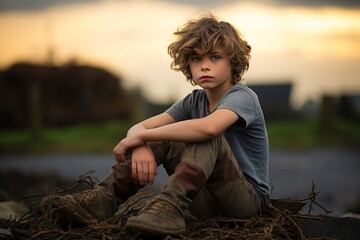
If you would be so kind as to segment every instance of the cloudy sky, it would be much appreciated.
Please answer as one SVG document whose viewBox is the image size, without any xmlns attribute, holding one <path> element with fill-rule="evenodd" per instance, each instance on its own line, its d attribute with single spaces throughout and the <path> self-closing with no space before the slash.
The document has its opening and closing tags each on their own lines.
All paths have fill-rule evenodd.
<svg viewBox="0 0 360 240">
<path fill-rule="evenodd" d="M 171 41 L 175 30 L 189 19 L 196 17 L 204 11 L 209 10 L 222 20 L 230 22 L 240 30 L 253 49 L 250 69 L 244 76 L 248 83 L 281 82 L 294 82 L 292 102 L 295 107 L 299 107 L 308 99 L 319 100 L 322 94 L 360 93 L 360 1 L 323 0 L 304 0 L 300 1 L 278 0 L 237 1 L 233 0 L 218 1 L 214 0 L 169 0 L 125 0 L 121 1 L 107 0 L 0 0 L 0 68 L 4 68 L 19 60 L 24 60 L 42 63 L 48 59 L 50 48 L 53 61 L 58 65 L 70 60 L 102 66 L 124 77 L 126 87 L 140 86 L 152 101 L 165 101 L 178 99 L 193 89 L 184 79 L 181 73 L 171 71 L 169 67 L 171 60 L 166 51 L 167 46 Z"/>
<path fill-rule="evenodd" d="M 187 5 L 191 5 L 197 7 L 211 7 L 237 3 L 242 2 L 255 2 L 265 4 L 270 4 L 280 6 L 300 6 L 313 7 L 324 6 L 345 7 L 349 8 L 356 7 L 356 8 L 360 7 L 360 2 L 357 0 L 246 0 L 180 0 L 169 0 L 166 2 L 173 2 L 179 4 Z M 52 7 L 56 6 L 76 4 L 81 3 L 86 3 L 99 2 L 104 0 L 10 0 L 0 0 L 0 11 L 19 10 L 31 11 L 42 10 Z M 123 2 L 127 0 L 125 0 L 118 0 Z M 167 0 L 163 0 L 164 2 Z"/>
</svg>

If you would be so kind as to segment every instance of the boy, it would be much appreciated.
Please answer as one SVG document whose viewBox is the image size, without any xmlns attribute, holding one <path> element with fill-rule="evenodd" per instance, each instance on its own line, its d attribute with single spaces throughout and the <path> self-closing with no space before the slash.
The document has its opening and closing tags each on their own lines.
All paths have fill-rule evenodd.
<svg viewBox="0 0 360 240">
<path fill-rule="evenodd" d="M 118 163 L 111 168 L 110 175 L 100 183 L 95 189 L 71 195 L 44 200 L 49 201 L 56 206 L 67 206 L 58 209 L 60 216 L 69 218 L 74 221 L 91 220 L 104 220 L 114 215 L 118 206 L 144 186 L 153 183 L 159 163 L 163 165 L 169 175 L 167 182 L 159 194 L 141 210 L 138 216 L 130 217 L 125 225 L 126 231 L 139 232 L 155 235 L 180 234 L 185 230 L 184 211 L 188 209 L 195 217 L 211 217 L 219 215 L 233 217 L 246 218 L 256 215 L 269 202 L 268 167 L 268 140 L 263 113 L 256 94 L 240 82 L 243 73 L 248 69 L 251 47 L 240 36 L 236 29 L 227 22 L 219 21 L 210 14 L 196 20 L 190 21 L 175 32 L 176 39 L 168 48 L 168 52 L 173 59 L 172 69 L 182 71 L 190 83 L 201 87 L 176 103 L 165 112 L 137 124 L 130 128 L 127 135 L 113 150 Z"/>
</svg>

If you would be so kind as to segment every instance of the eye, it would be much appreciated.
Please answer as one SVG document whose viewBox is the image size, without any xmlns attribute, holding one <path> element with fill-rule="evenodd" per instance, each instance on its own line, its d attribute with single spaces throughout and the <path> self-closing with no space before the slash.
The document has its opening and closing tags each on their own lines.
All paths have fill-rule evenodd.
<svg viewBox="0 0 360 240">
<path fill-rule="evenodd" d="M 211 55 L 211 60 L 214 61 L 220 60 L 222 57 L 222 56 L 218 54 L 215 54 Z"/>
<path fill-rule="evenodd" d="M 201 61 L 201 57 L 197 56 L 192 56 L 191 59 L 191 61 L 196 62 L 200 62 Z"/>
</svg>

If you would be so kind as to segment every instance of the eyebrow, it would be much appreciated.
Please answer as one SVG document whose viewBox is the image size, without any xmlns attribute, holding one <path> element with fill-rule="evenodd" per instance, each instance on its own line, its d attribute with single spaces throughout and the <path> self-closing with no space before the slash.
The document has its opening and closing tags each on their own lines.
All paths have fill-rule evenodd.
<svg viewBox="0 0 360 240">
<path fill-rule="evenodd" d="M 193 49 L 191 53 L 191 55 L 203 55 L 204 53 L 199 52 L 202 50 L 198 49 Z"/>
<path fill-rule="evenodd" d="M 192 55 L 198 55 L 213 54 L 226 54 L 222 51 L 212 51 L 205 53 L 199 52 L 202 50 L 196 50 L 194 49 L 191 54 Z"/>
</svg>

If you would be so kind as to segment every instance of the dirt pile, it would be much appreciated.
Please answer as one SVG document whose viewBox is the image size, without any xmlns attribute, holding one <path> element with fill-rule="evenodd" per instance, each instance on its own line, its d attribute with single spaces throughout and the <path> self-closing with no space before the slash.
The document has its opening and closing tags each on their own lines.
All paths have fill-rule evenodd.
<svg viewBox="0 0 360 240">
<path fill-rule="evenodd" d="M 208 219 L 196 219 L 190 214 L 186 214 L 187 231 L 181 235 L 167 236 L 163 239 L 282 239 L 359 239 L 360 235 L 360 220 L 349 218 L 337 218 L 326 216 L 299 215 L 294 212 L 270 204 L 260 216 L 249 219 L 244 219 L 226 218 L 220 217 Z M 128 217 L 136 215 L 142 206 L 142 204 L 136 204 L 147 198 L 154 197 L 146 191 L 140 193 L 122 205 L 123 213 L 105 221 L 91 221 L 86 224 L 80 225 L 73 222 L 64 228 L 58 224 L 58 220 L 52 213 L 54 209 L 46 208 L 46 206 L 41 206 L 40 201 L 45 195 L 31 196 L 32 202 L 28 212 L 20 218 L 12 218 L 0 220 L 0 239 L 7 239 L 119 239 L 150 239 L 145 236 L 138 234 L 130 234 L 124 231 L 123 227 Z M 94 187 L 95 183 L 91 177 L 87 176 L 81 176 L 76 182 L 62 189 L 57 189 L 53 194 L 64 194 L 75 191 L 80 186 Z M 310 193 L 308 200 L 313 200 Z"/>
</svg>

